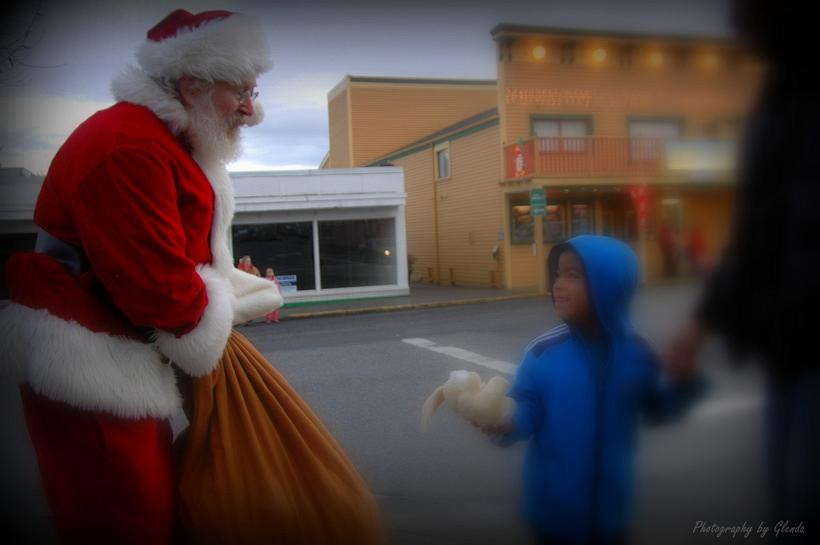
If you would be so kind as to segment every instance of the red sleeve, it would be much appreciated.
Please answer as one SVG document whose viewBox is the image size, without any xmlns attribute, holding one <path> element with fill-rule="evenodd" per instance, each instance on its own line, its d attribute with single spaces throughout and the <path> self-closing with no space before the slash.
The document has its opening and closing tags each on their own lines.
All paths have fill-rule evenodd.
<svg viewBox="0 0 820 545">
<path fill-rule="evenodd" d="M 174 178 L 169 166 L 146 150 L 135 148 L 118 148 L 83 180 L 73 201 L 73 210 L 83 248 L 95 272 L 112 297 L 114 303 L 134 325 L 152 327 L 181 335 L 190 331 L 197 325 L 208 303 L 206 290 L 192 260 L 186 256 L 184 235 L 179 214 Z"/>
</svg>

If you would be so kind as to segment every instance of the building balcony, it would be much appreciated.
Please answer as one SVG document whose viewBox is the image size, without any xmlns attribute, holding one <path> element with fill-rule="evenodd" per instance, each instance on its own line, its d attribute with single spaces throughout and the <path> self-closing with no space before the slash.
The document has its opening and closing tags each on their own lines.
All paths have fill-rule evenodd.
<svg viewBox="0 0 820 545">
<path fill-rule="evenodd" d="M 671 177 L 700 178 L 722 176 L 733 172 L 736 158 L 736 142 L 732 140 L 667 139 L 651 137 L 609 137 L 588 136 L 584 137 L 533 137 L 504 147 L 505 165 L 505 180 L 559 177 Z"/>
</svg>

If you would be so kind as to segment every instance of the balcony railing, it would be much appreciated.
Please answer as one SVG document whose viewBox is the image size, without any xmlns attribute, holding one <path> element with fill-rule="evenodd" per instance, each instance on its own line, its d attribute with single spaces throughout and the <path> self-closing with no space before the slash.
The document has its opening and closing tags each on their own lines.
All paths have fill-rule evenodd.
<svg viewBox="0 0 820 545">
<path fill-rule="evenodd" d="M 511 179 L 524 177 L 545 176 L 588 176 L 657 175 L 662 172 L 665 164 L 665 148 L 663 139 L 644 137 L 591 137 L 532 137 L 520 143 L 512 144 L 505 147 L 506 178 Z"/>
</svg>

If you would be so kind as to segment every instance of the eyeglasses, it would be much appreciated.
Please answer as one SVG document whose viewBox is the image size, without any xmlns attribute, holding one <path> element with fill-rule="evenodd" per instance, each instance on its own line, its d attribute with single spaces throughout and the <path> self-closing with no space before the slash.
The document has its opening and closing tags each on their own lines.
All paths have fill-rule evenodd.
<svg viewBox="0 0 820 545">
<path fill-rule="evenodd" d="M 232 91 L 239 101 L 239 102 L 243 102 L 248 99 L 254 100 L 258 98 L 259 92 L 255 89 L 248 89 L 241 91 Z"/>
</svg>

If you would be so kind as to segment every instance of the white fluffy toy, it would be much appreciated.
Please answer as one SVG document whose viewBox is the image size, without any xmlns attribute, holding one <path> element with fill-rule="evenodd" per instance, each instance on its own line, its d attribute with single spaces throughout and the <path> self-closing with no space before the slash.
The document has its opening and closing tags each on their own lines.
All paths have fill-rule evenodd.
<svg viewBox="0 0 820 545">
<path fill-rule="evenodd" d="M 434 413 L 441 404 L 446 402 L 449 407 L 472 423 L 481 427 L 499 427 L 509 422 L 514 414 L 515 408 L 515 401 L 505 395 L 509 388 L 509 381 L 499 376 L 494 377 L 484 384 L 477 373 L 464 370 L 452 371 L 449 379 L 429 396 L 423 406 L 421 422 L 422 430 L 426 431 Z"/>
</svg>

